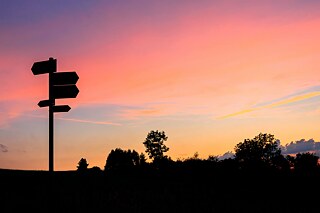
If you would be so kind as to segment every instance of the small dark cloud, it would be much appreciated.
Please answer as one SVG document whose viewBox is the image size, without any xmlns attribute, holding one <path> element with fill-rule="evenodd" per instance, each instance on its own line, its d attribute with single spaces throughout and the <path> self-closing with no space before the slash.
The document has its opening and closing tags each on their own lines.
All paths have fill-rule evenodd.
<svg viewBox="0 0 320 213">
<path fill-rule="evenodd" d="M 291 154 L 304 153 L 309 152 L 314 153 L 319 156 L 320 152 L 320 142 L 317 142 L 312 139 L 307 140 L 303 139 L 297 141 L 284 145 L 286 146 L 281 146 L 282 150 L 282 154 Z"/>
<path fill-rule="evenodd" d="M 223 160 L 231 158 L 232 160 L 235 156 L 234 153 L 230 151 L 227 152 L 222 155 L 217 157 L 219 158 L 217 159 L 222 160 Z"/>
<path fill-rule="evenodd" d="M 2 144 L 0 144 L 0 152 L 8 152 L 8 147 Z"/>
</svg>

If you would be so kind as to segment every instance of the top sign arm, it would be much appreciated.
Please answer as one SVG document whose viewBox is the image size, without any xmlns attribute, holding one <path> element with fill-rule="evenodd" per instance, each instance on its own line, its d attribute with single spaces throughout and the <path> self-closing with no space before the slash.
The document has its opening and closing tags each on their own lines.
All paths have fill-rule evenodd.
<svg viewBox="0 0 320 213">
<path fill-rule="evenodd" d="M 46 61 L 42 61 L 36 62 L 34 63 L 31 69 L 34 75 L 44 74 L 47 73 L 53 73 L 57 71 L 57 60 L 52 58 L 50 58 L 50 59 Z"/>
</svg>

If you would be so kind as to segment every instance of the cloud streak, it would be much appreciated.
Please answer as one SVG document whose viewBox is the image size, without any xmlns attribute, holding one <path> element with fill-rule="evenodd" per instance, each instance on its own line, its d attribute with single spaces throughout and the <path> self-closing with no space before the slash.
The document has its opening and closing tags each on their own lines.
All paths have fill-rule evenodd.
<svg viewBox="0 0 320 213">
<path fill-rule="evenodd" d="M 133 105 L 119 110 L 118 116 L 122 118 L 127 120 L 131 120 L 145 118 L 151 118 L 165 116 L 174 114 L 175 110 L 175 108 L 174 104 L 164 103 L 147 103 L 143 105 Z"/>
<path fill-rule="evenodd" d="M 276 107 L 293 103 L 308 99 L 318 96 L 320 96 L 320 91 L 313 91 L 315 92 L 311 92 L 304 94 L 298 95 L 284 99 L 285 100 L 276 101 L 272 103 L 263 105 L 262 106 L 258 106 L 243 110 L 233 113 L 218 117 L 218 119 L 225 119 L 248 113 L 259 110 L 263 109 Z"/>
<path fill-rule="evenodd" d="M 106 125 L 121 126 L 121 124 L 119 123 L 110 122 L 106 121 L 97 121 L 85 120 L 81 119 L 65 118 L 57 118 L 55 119 L 68 121 L 75 122 L 86 123 L 95 124 Z"/>
<path fill-rule="evenodd" d="M 64 118 L 57 117 L 54 119 L 58 120 L 62 120 L 74 122 L 83 123 L 96 124 L 101 125 L 105 125 L 122 126 L 120 125 L 122 124 L 108 121 L 96 121 L 84 119 L 65 118 Z M 37 118 L 47 119 L 48 118 L 47 116 L 37 115 L 28 114 L 12 113 L 6 113 L 9 114 L 11 116 L 16 116 L 14 117 L 23 116 Z M 0 112 L 0 113 L 4 113 L 2 112 Z"/>
</svg>

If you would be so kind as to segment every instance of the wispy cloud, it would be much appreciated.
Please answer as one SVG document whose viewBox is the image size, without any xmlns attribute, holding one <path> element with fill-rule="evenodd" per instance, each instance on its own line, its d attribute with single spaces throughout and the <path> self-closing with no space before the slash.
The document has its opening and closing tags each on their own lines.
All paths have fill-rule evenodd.
<svg viewBox="0 0 320 213">
<path fill-rule="evenodd" d="M 170 103 L 147 103 L 143 105 L 135 105 L 124 107 L 122 107 L 119 111 L 117 115 L 123 119 L 130 120 L 134 120 L 142 118 L 158 117 L 171 115 L 175 112 L 175 108 L 174 104 Z"/>
<path fill-rule="evenodd" d="M 58 120 L 62 120 L 74 122 L 86 123 L 93 124 L 104 125 L 108 125 L 121 126 L 121 124 L 119 123 L 107 121 L 96 121 L 84 119 L 65 118 L 60 117 L 57 117 L 54 119 Z M 6 113 L 9 114 L 11 116 L 16 116 L 14 117 L 23 116 L 37 118 L 45 119 L 49 118 L 47 116 L 39 115 L 28 114 L 12 113 Z M 4 113 L 2 112 L 0 112 L 0 113 Z"/>
<path fill-rule="evenodd" d="M 318 96 L 320 96 L 320 91 L 312 91 L 314 92 L 310 92 L 302 94 L 296 95 L 292 95 L 288 97 L 275 101 L 271 102 L 271 103 L 254 106 L 251 108 L 246 109 L 233 113 L 228 114 L 217 118 L 220 119 L 224 119 L 228 118 L 233 117 L 244 114 L 263 109 L 276 107 L 293 103 L 308 99 Z"/>
<path fill-rule="evenodd" d="M 86 123 L 95 124 L 108 125 L 121 126 L 121 124 L 119 123 L 110 122 L 106 121 L 99 121 L 85 120 L 81 119 L 65 118 L 57 118 L 55 119 L 68 121 L 75 122 Z"/>
<path fill-rule="evenodd" d="M 130 109 L 122 110 L 120 116 L 124 119 L 132 120 L 135 119 L 149 117 L 154 117 L 159 116 L 163 114 L 163 112 L 161 109 L 151 108 L 148 108 L 144 109 Z"/>
</svg>

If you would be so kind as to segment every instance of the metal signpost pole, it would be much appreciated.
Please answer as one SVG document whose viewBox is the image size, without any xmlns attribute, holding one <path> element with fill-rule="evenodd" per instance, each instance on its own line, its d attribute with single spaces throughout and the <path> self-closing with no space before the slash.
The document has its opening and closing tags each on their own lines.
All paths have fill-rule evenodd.
<svg viewBox="0 0 320 213">
<path fill-rule="evenodd" d="M 52 172 L 54 171 L 54 113 L 53 109 L 55 105 L 55 100 L 53 94 L 53 87 L 52 76 L 54 72 L 53 71 L 49 72 L 49 171 Z M 53 59 L 54 58 L 50 58 L 49 61 L 52 61 Z"/>
</svg>

